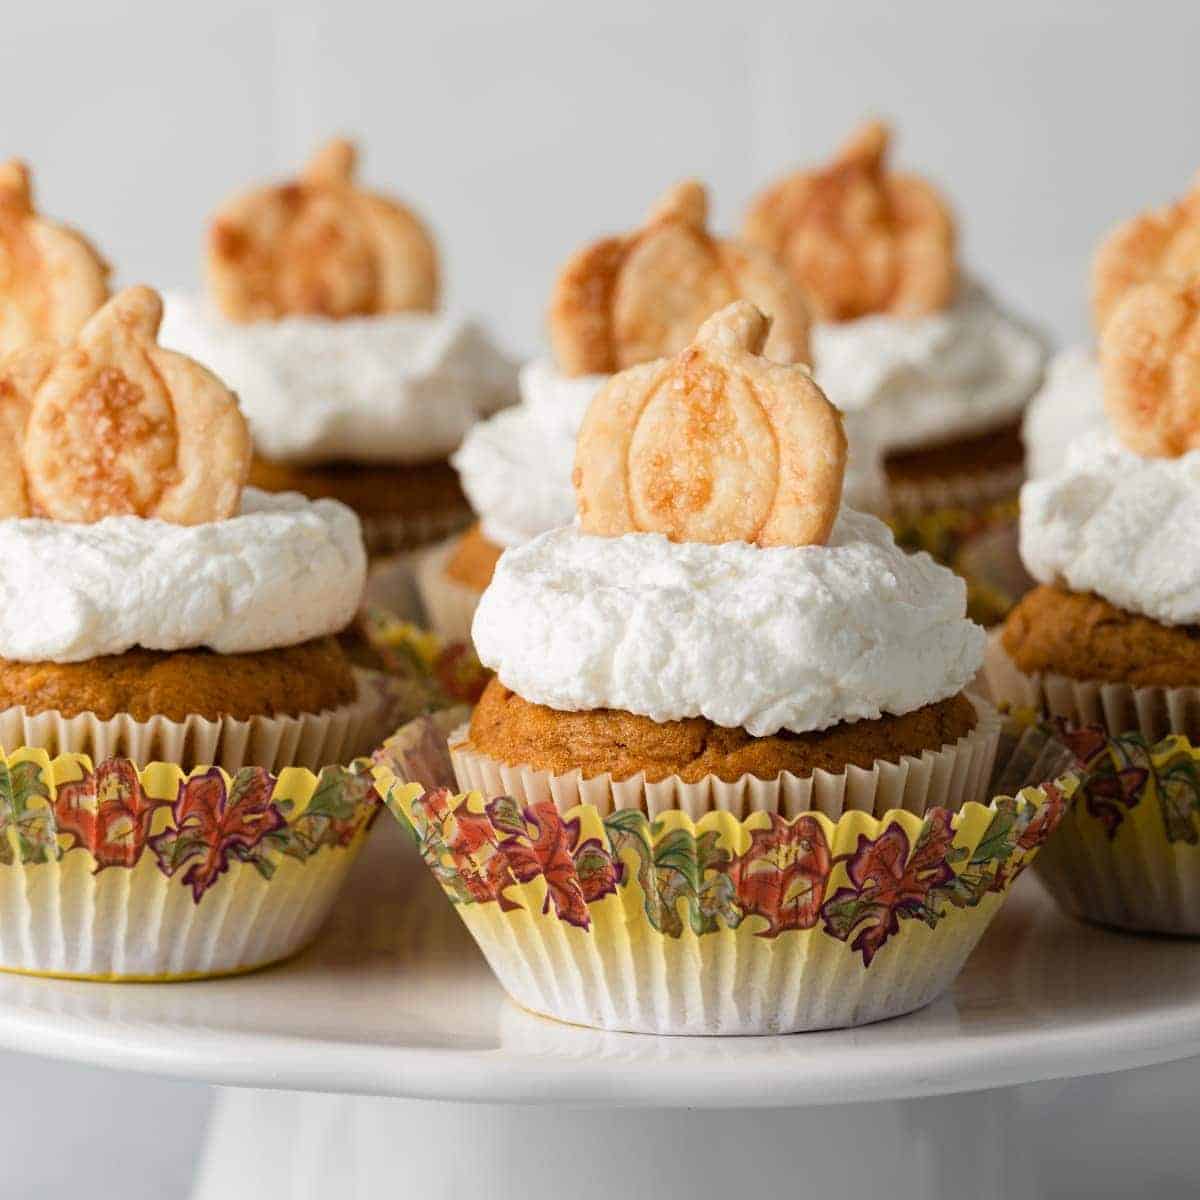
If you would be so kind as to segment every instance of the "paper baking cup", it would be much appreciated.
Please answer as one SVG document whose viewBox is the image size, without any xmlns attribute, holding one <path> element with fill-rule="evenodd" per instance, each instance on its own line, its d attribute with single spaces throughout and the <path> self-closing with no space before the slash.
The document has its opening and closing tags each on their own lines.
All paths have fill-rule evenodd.
<svg viewBox="0 0 1200 1200">
<path fill-rule="evenodd" d="M 398 706 L 395 686 L 384 673 L 355 669 L 358 697 L 351 703 L 317 713 L 304 713 L 297 716 L 207 719 L 192 715 L 180 723 L 158 716 L 142 722 L 123 714 L 104 720 L 89 712 L 67 717 L 56 711 L 29 714 L 21 705 L 0 710 L 0 747 L 37 746 L 54 756 L 69 753 L 86 754 L 95 762 L 118 755 L 142 764 L 159 761 L 182 765 L 213 764 L 231 772 L 248 765 L 276 771 L 293 766 L 316 770 L 327 764 L 343 762 L 374 749 L 396 723 Z"/>
<path fill-rule="evenodd" d="M 95 765 L 86 754 L 49 755 L 44 749 L 24 747 L 0 755 L 0 969 L 27 973 L 109 980 L 180 980 L 247 971 L 287 957 L 301 950 L 317 933 L 380 806 L 368 759 L 313 772 L 292 767 L 275 774 L 256 766 L 231 773 L 204 765 L 186 773 L 176 765 L 156 763 L 140 769 L 127 758 L 110 758 Z"/>
<path fill-rule="evenodd" d="M 667 784 L 652 796 L 651 789 L 501 767 L 445 737 L 452 715 L 408 725 L 377 754 L 379 787 L 467 925 L 504 988 L 519 1005 L 555 1019 L 605 1029 L 664 1034 L 773 1034 L 857 1025 L 905 1013 L 931 1002 L 951 984 L 1011 885 L 1059 822 L 1075 784 L 1071 777 L 985 802 L 1000 723 L 982 703 L 980 728 L 959 743 L 902 764 L 826 777 L 803 788 L 787 783 Z M 1040 745 L 1019 757 L 1045 780 L 1061 757 L 1042 753 L 1047 739 L 1029 734 Z M 692 807 L 661 807 L 672 794 Z"/>
<path fill-rule="evenodd" d="M 1074 680 L 1058 675 L 1025 675 L 1005 653 L 998 632 L 990 637 L 985 663 L 986 684 L 996 702 L 1046 718 L 1074 754 L 1080 778 L 1079 799 L 1038 867 L 1039 875 L 1062 906 L 1078 916 L 1110 926 L 1139 931 L 1200 935 L 1200 761 L 1200 688 L 1133 687 L 1127 684 Z"/>
<path fill-rule="evenodd" d="M 458 541 L 453 538 L 417 554 L 415 565 L 417 586 L 427 624 L 440 636 L 455 641 L 470 642 L 473 617 L 483 594 L 446 575 L 446 567 Z"/>
<path fill-rule="evenodd" d="M 1017 495 L 1025 478 L 1024 468 L 1019 465 L 1008 465 L 994 470 L 931 477 L 918 480 L 903 480 L 889 481 L 888 490 L 890 503 L 894 509 L 910 512 L 926 512 L 939 509 L 954 508 L 980 509 L 996 502 L 1009 499 Z"/>
<path fill-rule="evenodd" d="M 987 626 L 998 623 L 1033 584 L 1019 555 L 1018 500 L 1022 469 L 1006 468 L 1001 471 L 982 473 L 977 479 L 965 477 L 891 486 L 893 509 L 889 522 L 899 545 L 910 551 L 923 550 L 964 578 L 968 586 L 968 616 Z"/>
<path fill-rule="evenodd" d="M 1183 735 L 1200 744 L 1200 687 L 1134 687 L 1128 684 L 1074 679 L 1055 674 L 1026 675 L 1013 663 L 1003 648 L 999 629 L 989 636 L 983 671 L 988 690 L 996 702 L 1015 709 L 1028 709 L 1053 718 L 1059 718 L 1071 726 L 1100 726 L 1111 735 L 1137 731 L 1146 741 L 1155 742 L 1171 734 Z"/>
</svg>

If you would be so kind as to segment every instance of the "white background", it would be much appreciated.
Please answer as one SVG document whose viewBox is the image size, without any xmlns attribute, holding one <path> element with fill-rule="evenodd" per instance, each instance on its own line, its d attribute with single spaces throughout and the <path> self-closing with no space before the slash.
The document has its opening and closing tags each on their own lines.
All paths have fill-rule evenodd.
<svg viewBox="0 0 1200 1200">
<path fill-rule="evenodd" d="M 428 218 L 442 243 L 451 306 L 484 314 L 511 348 L 524 354 L 539 345 L 547 289 L 557 265 L 580 241 L 634 224 L 665 185 L 691 174 L 711 184 L 718 226 L 736 228 L 748 196 L 775 171 L 824 156 L 858 117 L 875 112 L 895 120 L 898 162 L 932 175 L 957 202 L 968 263 L 1011 303 L 1042 321 L 1060 341 L 1087 336 L 1086 269 L 1091 246 L 1114 221 L 1178 193 L 1200 163 L 1200 6 L 1191 3 L 1010 0 L 1002 4 L 838 1 L 769 4 L 505 2 L 367 3 L 161 3 L 0 0 L 0 151 L 29 158 L 44 208 L 85 228 L 117 266 L 120 279 L 183 287 L 195 283 L 204 216 L 233 188 L 293 169 L 323 136 L 344 131 L 362 140 L 367 181 L 397 191 Z M 0 1055 L 0 1196 L 68 1197 L 85 1185 L 96 1198 L 182 1197 L 209 1098 L 205 1090 Z M 1030 1144 L 1064 1165 L 1047 1182 L 1045 1195 L 1124 1196 L 1145 1186 L 1167 1200 L 1200 1188 L 1192 1125 L 1199 1074 L 1188 1064 L 1111 1082 L 1043 1087 L 1027 1093 Z M 1039 1116 L 1059 1104 L 1080 1114 L 1072 1144 L 1049 1147 Z"/>
</svg>

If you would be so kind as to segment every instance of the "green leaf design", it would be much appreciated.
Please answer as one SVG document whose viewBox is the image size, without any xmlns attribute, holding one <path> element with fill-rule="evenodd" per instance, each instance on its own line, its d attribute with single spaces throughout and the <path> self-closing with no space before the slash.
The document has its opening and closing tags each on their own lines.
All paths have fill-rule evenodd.
<svg viewBox="0 0 1200 1200">
<path fill-rule="evenodd" d="M 0 763 L 0 862 L 11 864 L 15 858 L 7 830 L 11 828 L 16 834 L 20 862 L 28 864 L 43 864 L 61 857 L 57 842 L 57 829 L 50 801 L 50 791 L 43 779 L 39 765 L 30 759 L 14 764 Z M 44 805 L 31 806 L 31 802 L 39 799 L 45 801 Z"/>
</svg>

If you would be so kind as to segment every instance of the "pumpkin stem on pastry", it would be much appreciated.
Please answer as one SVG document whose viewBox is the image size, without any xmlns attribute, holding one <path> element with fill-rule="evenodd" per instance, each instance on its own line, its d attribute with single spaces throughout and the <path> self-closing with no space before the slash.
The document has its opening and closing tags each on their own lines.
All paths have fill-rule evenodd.
<svg viewBox="0 0 1200 1200">
<path fill-rule="evenodd" d="M 23 217 L 33 214 L 31 174 L 27 164 L 22 160 L 14 158 L 0 164 L 0 209 Z"/>
<path fill-rule="evenodd" d="M 0 452 L 9 481 L 0 492 L 0 517 L 37 516 L 88 524 L 116 514 L 150 517 L 187 525 L 223 519 L 236 513 L 249 468 L 251 438 L 234 394 L 206 369 L 186 356 L 159 348 L 156 339 L 162 315 L 161 297 L 149 287 L 135 286 L 120 292 L 89 320 L 73 343 L 62 347 L 44 341 L 8 357 L 0 371 L 0 417 L 9 434 Z"/>
<path fill-rule="evenodd" d="M 601 239 L 582 248 L 568 260 L 554 283 L 549 310 L 549 335 L 557 364 L 566 375 L 607 374 L 683 350 L 705 319 L 735 300 L 750 300 L 769 313 L 774 323 L 767 355 L 785 363 L 808 361 L 809 313 L 802 293 L 773 256 L 757 248 L 715 237 L 707 230 L 708 196 L 702 183 L 691 178 L 674 185 L 653 206 L 643 226 L 628 234 Z"/>
<path fill-rule="evenodd" d="M 1200 447 L 1200 279 L 1185 284 L 1162 278 L 1132 286 L 1117 302 L 1101 332 L 1100 357 L 1105 408 L 1114 427 L 1126 447 L 1145 457 L 1175 457 Z"/>
<path fill-rule="evenodd" d="M 646 223 L 647 227 L 665 221 L 677 221 L 702 231 L 706 229 L 708 217 L 708 203 L 707 190 L 701 182 L 695 179 L 687 179 L 676 184 L 660 197 L 650 211 Z"/>
<path fill-rule="evenodd" d="M 872 118 L 858 126 L 843 143 L 835 156 L 835 161 L 842 164 L 853 165 L 877 173 L 882 172 L 891 138 L 890 126 L 882 120 Z"/>
<path fill-rule="evenodd" d="M 771 321 L 750 302 L 737 300 L 704 322 L 691 344 L 676 355 L 624 370 L 602 388 L 589 408 L 578 437 L 574 476 L 581 530 L 601 537 L 655 531 L 673 540 L 712 543 L 743 541 L 763 546 L 804 546 L 826 542 L 840 506 L 847 451 L 841 416 L 816 385 L 806 366 L 780 364 L 761 356 Z"/>
<path fill-rule="evenodd" d="M 346 138 L 338 137 L 329 140 L 311 157 L 302 174 L 303 180 L 320 184 L 349 184 L 353 181 L 356 169 L 358 152 L 354 142 Z"/>
</svg>

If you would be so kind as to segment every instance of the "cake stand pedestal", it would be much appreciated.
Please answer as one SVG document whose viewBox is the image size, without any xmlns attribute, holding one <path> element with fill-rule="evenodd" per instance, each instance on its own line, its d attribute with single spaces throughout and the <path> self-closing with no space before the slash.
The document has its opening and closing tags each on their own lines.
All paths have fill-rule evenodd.
<svg viewBox="0 0 1200 1200">
<path fill-rule="evenodd" d="M 663 1038 L 575 1029 L 526 1013 L 506 1000 L 450 906 L 390 820 L 381 821 L 327 927 L 313 948 L 286 965 L 243 978 L 174 985 L 106 985 L 0 975 L 0 1047 L 256 1090 L 224 1092 L 197 1191 L 202 1200 L 256 1196 L 590 1197 L 724 1196 L 734 1188 L 837 1200 L 885 1192 L 898 1200 L 1029 1195 L 1030 1162 L 1013 1133 L 1018 1085 L 1125 1070 L 1200 1055 L 1200 946 L 1193 942 L 1116 934 L 1077 923 L 1058 912 L 1029 875 L 1023 878 L 950 993 L 919 1013 L 855 1030 L 768 1038 Z"/>
</svg>

